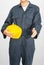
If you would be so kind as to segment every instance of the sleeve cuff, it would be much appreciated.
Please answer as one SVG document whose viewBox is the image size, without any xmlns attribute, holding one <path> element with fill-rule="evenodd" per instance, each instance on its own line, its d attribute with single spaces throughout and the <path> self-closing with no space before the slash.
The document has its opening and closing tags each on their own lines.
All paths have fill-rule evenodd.
<svg viewBox="0 0 44 65">
<path fill-rule="evenodd" d="M 4 32 L 4 29 L 1 29 L 2 34 L 4 35 L 3 36 L 4 40 L 7 36 L 5 34 L 3 34 L 3 30 Z"/>
</svg>

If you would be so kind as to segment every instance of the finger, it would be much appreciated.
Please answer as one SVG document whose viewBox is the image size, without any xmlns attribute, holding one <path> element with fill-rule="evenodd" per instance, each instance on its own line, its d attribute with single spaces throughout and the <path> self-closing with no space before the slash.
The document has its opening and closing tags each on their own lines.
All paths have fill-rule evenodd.
<svg viewBox="0 0 44 65">
<path fill-rule="evenodd" d="M 7 34 L 8 37 L 12 37 L 12 34 L 10 33 Z"/>
<path fill-rule="evenodd" d="M 35 30 L 35 29 L 34 27 L 32 30 L 32 34 Z"/>
<path fill-rule="evenodd" d="M 4 30 L 3 34 L 7 35 L 8 34 L 8 30 Z"/>
<path fill-rule="evenodd" d="M 31 37 L 35 37 L 37 34 L 37 32 L 34 32 L 31 36 Z"/>
</svg>

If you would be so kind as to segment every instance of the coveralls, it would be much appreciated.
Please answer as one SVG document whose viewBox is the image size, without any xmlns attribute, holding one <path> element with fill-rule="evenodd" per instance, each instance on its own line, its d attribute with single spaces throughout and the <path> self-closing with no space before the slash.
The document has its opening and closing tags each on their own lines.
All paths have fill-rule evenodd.
<svg viewBox="0 0 44 65">
<path fill-rule="evenodd" d="M 19 65 L 21 56 L 22 58 L 22 64 L 25 65 L 32 65 L 32 62 L 34 54 L 35 48 L 34 39 L 37 39 L 38 35 L 40 32 L 42 26 L 41 23 L 41 18 L 39 10 L 39 7 L 38 6 L 33 4 L 30 2 L 25 12 L 24 11 L 21 5 L 22 4 L 19 4 L 15 6 L 12 8 L 11 9 L 8 16 L 3 25 L 1 31 L 5 40 L 6 36 L 7 38 L 7 36 L 3 34 L 3 32 L 6 28 L 7 26 L 12 24 L 13 23 L 18 25 L 22 27 L 23 31 L 23 33 L 21 37 L 22 38 L 16 39 L 10 38 L 9 45 L 9 53 L 10 65 Z M 33 38 L 31 37 L 32 31 L 32 29 L 34 26 L 37 32 L 37 35 Z"/>
</svg>

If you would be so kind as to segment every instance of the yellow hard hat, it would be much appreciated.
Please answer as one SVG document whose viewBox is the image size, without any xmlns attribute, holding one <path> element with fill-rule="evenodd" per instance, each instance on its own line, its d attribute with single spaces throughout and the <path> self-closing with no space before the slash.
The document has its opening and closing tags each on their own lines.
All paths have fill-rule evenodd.
<svg viewBox="0 0 44 65">
<path fill-rule="evenodd" d="M 11 38 L 18 39 L 21 37 L 22 33 L 22 29 L 19 25 L 13 24 L 10 25 L 6 27 L 8 28 L 6 28 L 9 32 L 13 34 L 13 37 Z"/>
</svg>

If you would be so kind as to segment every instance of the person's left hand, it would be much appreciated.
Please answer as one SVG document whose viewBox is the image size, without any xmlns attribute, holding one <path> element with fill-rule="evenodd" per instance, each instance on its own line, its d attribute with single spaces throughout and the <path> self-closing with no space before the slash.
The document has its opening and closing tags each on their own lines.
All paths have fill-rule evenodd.
<svg viewBox="0 0 44 65">
<path fill-rule="evenodd" d="M 31 37 L 34 38 L 37 34 L 37 30 L 36 32 L 35 28 L 32 29 L 32 33 Z"/>
</svg>

